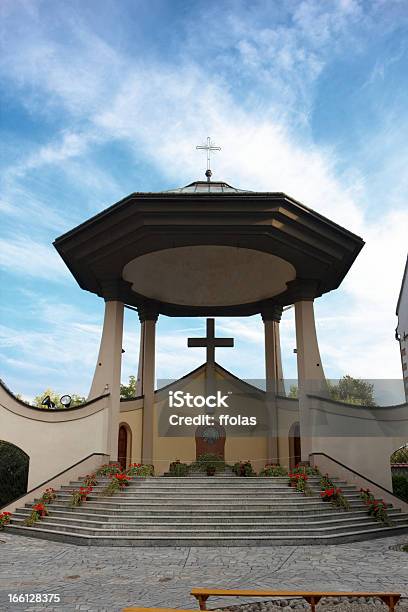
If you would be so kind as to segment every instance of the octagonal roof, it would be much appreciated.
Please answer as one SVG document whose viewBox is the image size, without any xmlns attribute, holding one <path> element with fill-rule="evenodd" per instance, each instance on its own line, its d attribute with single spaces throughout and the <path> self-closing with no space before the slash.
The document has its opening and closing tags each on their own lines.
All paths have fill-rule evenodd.
<svg viewBox="0 0 408 612">
<path fill-rule="evenodd" d="M 364 244 L 361 238 L 283 193 L 251 191 L 236 189 L 224 182 L 197 181 L 184 187 L 163 192 L 133 193 L 55 240 L 54 245 L 80 286 L 108 300 L 120 300 L 139 309 L 148 308 L 170 316 L 250 315 L 292 303 L 299 299 L 312 299 L 338 287 Z"/>
</svg>

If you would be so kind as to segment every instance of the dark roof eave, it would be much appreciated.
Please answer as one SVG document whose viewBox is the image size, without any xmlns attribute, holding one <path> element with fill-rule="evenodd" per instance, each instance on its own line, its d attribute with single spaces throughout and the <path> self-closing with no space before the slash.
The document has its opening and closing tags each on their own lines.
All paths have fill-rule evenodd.
<svg viewBox="0 0 408 612">
<path fill-rule="evenodd" d="M 311 216 L 347 236 L 361 243 L 360 251 L 365 242 L 361 237 L 310 208 L 293 198 L 282 192 L 249 192 L 229 193 L 198 193 L 136 192 L 132 193 L 73 228 L 55 239 L 53 243 L 54 247 L 60 252 L 59 245 L 66 240 L 82 231 L 84 229 L 109 216 L 113 210 L 126 204 L 133 199 L 142 197 L 148 199 L 157 200 L 168 199 L 173 200 L 175 199 L 190 200 L 195 197 L 202 201 L 205 197 L 213 198 L 215 196 L 221 197 L 226 200 L 278 199 L 282 199 L 291 205 L 304 211 Z"/>
</svg>

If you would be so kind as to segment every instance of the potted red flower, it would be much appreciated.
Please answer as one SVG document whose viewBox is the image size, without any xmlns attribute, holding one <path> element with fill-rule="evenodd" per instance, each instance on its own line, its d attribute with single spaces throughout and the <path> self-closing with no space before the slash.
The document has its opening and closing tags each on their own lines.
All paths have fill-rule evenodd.
<svg viewBox="0 0 408 612">
<path fill-rule="evenodd" d="M 4 526 L 8 524 L 10 521 L 12 516 L 10 512 L 5 511 L 5 512 L 0 513 L 0 530 L 4 528 Z"/>
</svg>

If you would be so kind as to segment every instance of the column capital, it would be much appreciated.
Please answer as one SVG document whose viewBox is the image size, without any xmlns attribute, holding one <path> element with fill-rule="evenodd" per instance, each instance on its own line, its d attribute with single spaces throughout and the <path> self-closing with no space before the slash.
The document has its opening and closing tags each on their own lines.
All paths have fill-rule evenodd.
<svg viewBox="0 0 408 612">
<path fill-rule="evenodd" d="M 141 323 L 148 320 L 154 321 L 156 322 L 158 318 L 159 314 L 159 310 L 156 304 L 152 302 L 145 302 L 137 306 L 139 319 Z"/>
<path fill-rule="evenodd" d="M 281 319 L 283 308 L 283 306 L 278 304 L 271 304 L 262 308 L 261 315 L 263 322 L 270 321 L 274 321 L 279 323 Z"/>
<path fill-rule="evenodd" d="M 287 293 L 291 298 L 293 303 L 299 301 L 312 301 L 323 294 L 319 291 L 320 281 L 317 279 L 311 279 L 297 278 L 287 283 L 288 289 Z"/>
</svg>

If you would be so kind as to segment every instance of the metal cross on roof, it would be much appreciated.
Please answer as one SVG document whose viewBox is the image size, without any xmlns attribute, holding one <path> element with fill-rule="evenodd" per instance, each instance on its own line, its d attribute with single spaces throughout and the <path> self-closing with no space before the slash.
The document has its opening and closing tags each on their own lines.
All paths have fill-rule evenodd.
<svg viewBox="0 0 408 612">
<path fill-rule="evenodd" d="M 206 347 L 206 360 L 207 364 L 214 365 L 215 361 L 215 347 L 234 347 L 234 338 L 215 338 L 215 320 L 209 317 L 206 321 L 206 337 L 202 338 L 188 338 L 188 347 Z"/>
<path fill-rule="evenodd" d="M 207 137 L 207 144 L 205 145 L 200 145 L 196 146 L 196 149 L 201 150 L 206 150 L 207 152 L 207 169 L 205 173 L 206 178 L 207 176 L 207 181 L 210 182 L 210 179 L 212 175 L 212 172 L 210 166 L 210 159 L 211 151 L 220 151 L 222 147 L 215 146 L 211 141 L 210 137 Z"/>
</svg>

